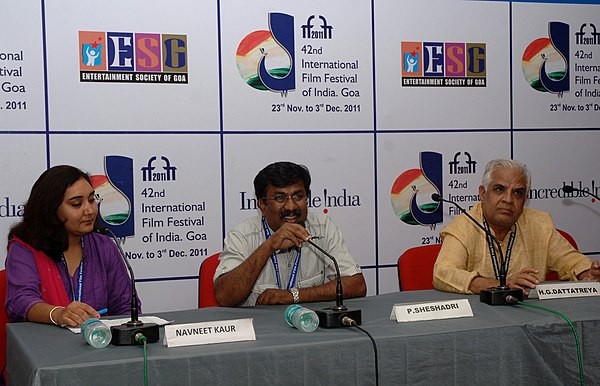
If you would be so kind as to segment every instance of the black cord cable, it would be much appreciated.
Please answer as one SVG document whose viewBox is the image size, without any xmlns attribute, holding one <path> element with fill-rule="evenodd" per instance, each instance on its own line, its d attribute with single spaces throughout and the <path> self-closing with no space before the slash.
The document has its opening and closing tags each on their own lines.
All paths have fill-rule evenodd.
<svg viewBox="0 0 600 386">
<path fill-rule="evenodd" d="M 355 327 L 366 334 L 368 336 L 372 343 L 374 351 L 375 376 L 376 385 L 378 386 L 379 384 L 378 365 L 378 352 L 376 343 L 374 339 L 370 333 L 366 330 L 356 324 L 356 322 L 352 319 L 348 317 L 344 317 L 343 320 L 343 324 Z"/>
<path fill-rule="evenodd" d="M 577 356 L 579 369 L 580 385 L 583 386 L 584 384 L 583 364 L 581 356 L 581 349 L 578 334 L 573 324 L 569 318 L 563 314 L 557 311 L 547 308 L 541 306 L 537 306 L 529 304 L 519 301 L 515 303 L 524 306 L 542 310 L 555 314 L 561 317 L 566 320 L 569 325 L 574 336 L 577 352 Z"/>
</svg>

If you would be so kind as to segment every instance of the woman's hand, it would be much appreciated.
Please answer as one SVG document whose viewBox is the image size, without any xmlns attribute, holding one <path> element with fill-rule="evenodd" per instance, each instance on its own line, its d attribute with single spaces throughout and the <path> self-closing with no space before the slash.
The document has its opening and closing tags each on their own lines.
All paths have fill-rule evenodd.
<svg viewBox="0 0 600 386">
<path fill-rule="evenodd" d="M 100 316 L 96 310 L 87 304 L 78 301 L 74 301 L 67 306 L 68 307 L 55 309 L 52 314 L 53 319 L 58 325 L 63 326 L 76 327 L 81 325 L 82 323 L 91 318 L 99 318 Z"/>
</svg>

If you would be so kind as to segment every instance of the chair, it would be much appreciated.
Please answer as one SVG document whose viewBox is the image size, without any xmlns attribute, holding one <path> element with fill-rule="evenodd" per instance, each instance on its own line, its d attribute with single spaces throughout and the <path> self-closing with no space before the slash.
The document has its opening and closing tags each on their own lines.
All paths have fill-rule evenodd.
<svg viewBox="0 0 600 386">
<path fill-rule="evenodd" d="M 6 372 L 5 373 L 6 365 L 6 324 L 8 323 L 8 319 L 5 308 L 6 290 L 6 272 L 3 268 L 0 272 L 0 298 L 2 301 L 0 308 L 0 373 L 0 377 L 4 377 Z M 0 384 L 4 384 L 3 379 L 0 379 Z"/>
<path fill-rule="evenodd" d="M 220 251 L 210 256 L 203 261 L 200 266 L 199 271 L 198 296 L 198 308 L 213 307 L 218 306 L 214 292 L 214 283 L 213 278 L 219 262 Z"/>
<path fill-rule="evenodd" d="M 574 239 L 570 234 L 563 230 L 556 228 L 556 229 L 573 247 L 577 250 L 579 250 L 576 242 Z M 558 273 L 553 271 L 551 271 L 547 273 L 546 277 L 546 281 L 555 280 L 559 280 Z"/>
<path fill-rule="evenodd" d="M 403 291 L 422 290 L 433 289 L 433 268 L 439 252 L 441 248 L 441 244 L 433 244 L 414 247 L 407 250 L 398 258 L 398 271 L 399 289 Z"/>
<path fill-rule="evenodd" d="M 556 228 L 556 229 L 575 249 L 579 250 L 578 246 L 575 240 L 570 234 L 563 230 Z"/>
</svg>

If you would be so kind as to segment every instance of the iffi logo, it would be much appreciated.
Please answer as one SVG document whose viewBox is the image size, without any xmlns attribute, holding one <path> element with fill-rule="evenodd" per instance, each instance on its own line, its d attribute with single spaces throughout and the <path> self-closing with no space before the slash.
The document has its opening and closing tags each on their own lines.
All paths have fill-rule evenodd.
<svg viewBox="0 0 600 386">
<path fill-rule="evenodd" d="M 453 160 L 449 162 L 449 174 L 475 174 L 477 161 L 473 160 L 470 153 L 465 151 L 463 157 L 463 152 L 458 152 L 454 155 Z"/>
<path fill-rule="evenodd" d="M 525 50 L 522 57 L 522 69 L 526 80 L 533 89 L 542 92 L 548 92 L 557 94 L 561 97 L 563 92 L 569 91 L 570 87 L 569 74 L 569 24 L 554 21 L 549 23 L 548 34 L 549 32 L 549 38 L 539 38 L 530 43 Z"/>
<path fill-rule="evenodd" d="M 443 209 L 441 205 L 431 199 L 432 193 L 437 193 L 443 196 L 442 165 L 442 155 L 434 152 L 422 152 L 420 155 L 420 169 L 411 169 L 404 172 L 395 180 L 391 190 L 391 203 L 394 211 L 400 220 L 409 225 L 431 225 L 443 222 Z"/>
<path fill-rule="evenodd" d="M 402 85 L 406 87 L 416 86 L 425 87 L 486 87 L 486 43 L 446 42 L 401 42 L 402 60 Z"/>
<path fill-rule="evenodd" d="M 288 91 L 295 89 L 295 71 L 294 20 L 293 16 L 281 13 L 269 13 L 268 18 L 269 30 L 259 30 L 250 33 L 239 43 L 236 54 L 236 62 L 239 73 L 246 83 L 257 90 L 268 90 L 286 95 Z"/>
<path fill-rule="evenodd" d="M 156 156 L 153 156 L 148 160 L 147 165 L 141 168 L 143 181 L 176 181 L 176 173 L 177 167 L 171 165 L 170 161 L 167 157 L 163 156 L 160 157 L 162 165 L 159 169 L 155 166 Z"/>
<path fill-rule="evenodd" d="M 79 31 L 79 54 L 80 82 L 120 82 L 143 83 L 187 83 L 188 67 L 187 36 L 183 35 L 146 33 Z"/>
<path fill-rule="evenodd" d="M 321 15 L 318 16 L 319 21 L 320 25 L 319 28 L 315 28 L 316 26 L 314 25 L 315 15 L 311 15 L 307 20 L 306 24 L 301 26 L 302 32 L 302 37 L 305 39 L 332 39 L 333 26 L 329 25 L 325 17 Z"/>
<path fill-rule="evenodd" d="M 580 27 L 579 31 L 575 33 L 576 40 L 576 44 L 581 45 L 600 45 L 600 32 L 597 31 L 596 25 L 590 22 L 588 31 L 588 24 L 584 22 Z"/>
</svg>

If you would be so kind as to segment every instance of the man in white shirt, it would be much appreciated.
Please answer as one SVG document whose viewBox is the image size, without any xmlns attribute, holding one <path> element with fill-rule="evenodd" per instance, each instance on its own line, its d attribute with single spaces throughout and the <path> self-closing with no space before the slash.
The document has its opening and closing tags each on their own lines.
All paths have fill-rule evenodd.
<svg viewBox="0 0 600 386">
<path fill-rule="evenodd" d="M 320 214 L 308 213 L 308 200 L 311 178 L 307 167 L 289 162 L 277 162 L 264 167 L 253 180 L 258 205 L 262 215 L 248 220 L 234 227 L 226 236 L 218 267 L 214 275 L 216 300 L 222 306 L 250 306 L 264 304 L 285 304 L 333 300 L 336 295 L 336 274 L 333 261 L 305 241 L 311 240 L 337 259 L 342 277 L 343 293 L 345 298 L 366 296 L 366 284 L 359 265 L 349 251 L 341 233 L 329 217 Z"/>
</svg>

